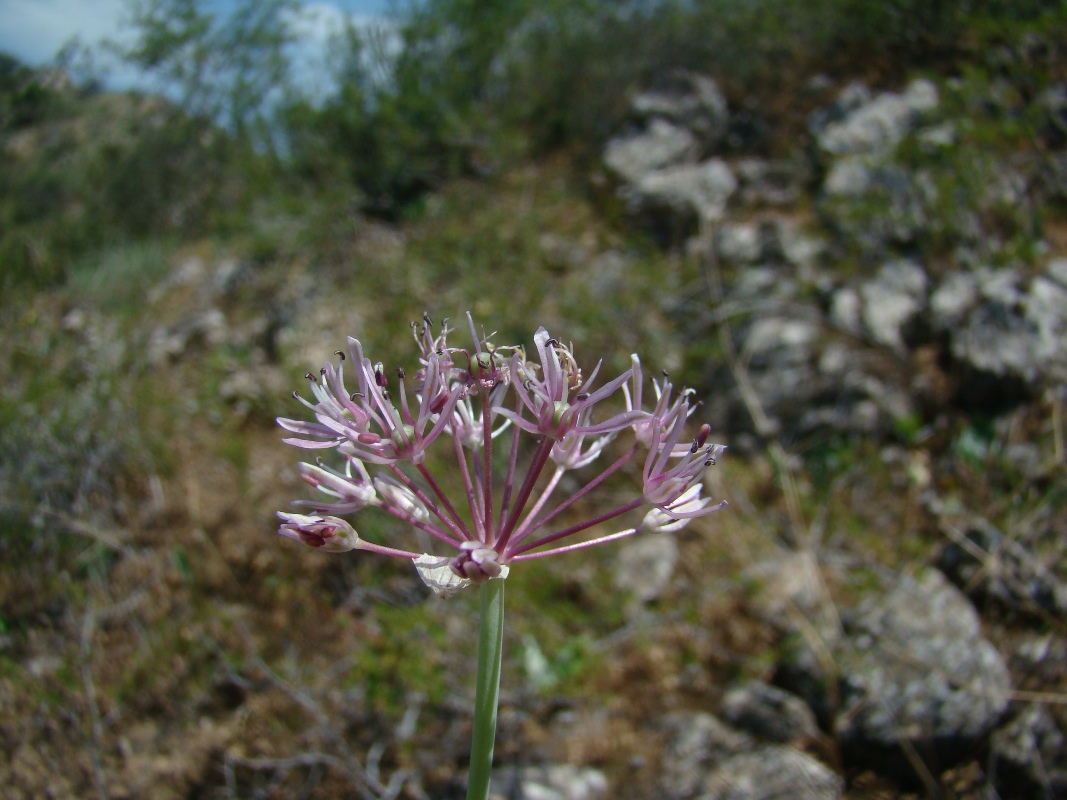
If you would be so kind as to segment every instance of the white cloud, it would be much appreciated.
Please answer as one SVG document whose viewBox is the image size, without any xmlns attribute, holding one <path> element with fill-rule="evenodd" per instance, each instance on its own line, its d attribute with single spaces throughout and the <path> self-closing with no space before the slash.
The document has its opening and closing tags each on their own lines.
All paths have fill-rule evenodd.
<svg viewBox="0 0 1067 800">
<path fill-rule="evenodd" d="M 62 46 L 75 35 L 79 36 L 84 44 L 93 45 L 105 38 L 115 37 L 119 30 L 125 7 L 125 0 L 0 0 L 0 50 L 7 52 L 32 65 L 40 65 L 50 62 Z"/>
</svg>

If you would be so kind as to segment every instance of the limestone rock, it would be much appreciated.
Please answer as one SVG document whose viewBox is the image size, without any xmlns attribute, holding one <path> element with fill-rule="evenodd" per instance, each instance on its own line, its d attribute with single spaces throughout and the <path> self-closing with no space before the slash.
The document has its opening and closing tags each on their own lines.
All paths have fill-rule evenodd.
<svg viewBox="0 0 1067 800">
<path fill-rule="evenodd" d="M 710 775 L 698 800 L 776 800 L 787 797 L 796 800 L 836 800 L 842 796 L 844 787 L 842 778 L 814 759 L 797 750 L 773 746 L 760 748 L 750 753 L 739 755 L 724 763 Z"/>
<path fill-rule="evenodd" d="M 607 797 L 608 785 L 606 776 L 599 770 L 566 764 L 556 764 L 517 768 L 503 768 L 494 770 L 490 798 L 497 800 L 514 797 L 521 797 L 525 800 L 601 800 Z"/>
</svg>

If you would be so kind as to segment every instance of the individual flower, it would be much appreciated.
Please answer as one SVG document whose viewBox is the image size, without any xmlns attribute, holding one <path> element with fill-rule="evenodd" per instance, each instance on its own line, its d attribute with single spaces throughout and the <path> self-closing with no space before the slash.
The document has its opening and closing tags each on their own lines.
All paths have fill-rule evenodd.
<svg viewBox="0 0 1067 800">
<path fill-rule="evenodd" d="M 675 501 L 665 508 L 655 507 L 647 512 L 640 527 L 645 532 L 657 534 L 676 532 L 686 526 L 695 517 L 723 507 L 723 502 L 709 509 L 710 498 L 701 498 L 702 484 L 694 484 L 685 490 Z"/>
<path fill-rule="evenodd" d="M 363 463 L 355 458 L 346 458 L 344 475 L 321 464 L 315 465 L 304 462 L 298 465 L 301 476 L 308 484 L 316 488 L 335 501 L 325 503 L 317 501 L 294 501 L 295 505 L 311 508 L 320 513 L 342 514 L 353 513 L 377 502 L 377 495 L 371 479 Z"/>
<path fill-rule="evenodd" d="M 352 526 L 344 520 L 333 516 L 308 516 L 283 512 L 278 512 L 278 517 L 283 521 L 279 529 L 279 534 L 303 543 L 309 546 L 329 552 L 344 552 L 359 548 L 360 540 Z"/>
<path fill-rule="evenodd" d="M 536 332 L 534 339 L 541 363 L 542 378 L 537 378 L 533 370 L 516 354 L 512 362 L 512 371 L 519 379 L 513 384 L 525 410 L 529 411 L 534 419 L 526 420 L 521 413 L 501 408 L 498 412 L 526 431 L 559 440 L 569 433 L 598 435 L 622 430 L 645 416 L 645 412 L 636 409 L 623 412 L 597 424 L 590 424 L 589 412 L 598 403 L 611 395 L 630 379 L 633 370 L 625 372 L 595 391 L 589 392 L 602 364 L 597 364 L 588 379 L 584 379 L 569 348 L 550 336 L 543 327 Z"/>
</svg>

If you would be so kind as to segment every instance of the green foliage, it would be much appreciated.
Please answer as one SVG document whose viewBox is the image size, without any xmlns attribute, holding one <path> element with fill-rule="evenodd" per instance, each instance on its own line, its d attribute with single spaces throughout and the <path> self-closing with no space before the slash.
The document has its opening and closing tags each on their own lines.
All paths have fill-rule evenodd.
<svg viewBox="0 0 1067 800">
<path fill-rule="evenodd" d="M 424 605 L 400 607 L 380 606 L 376 611 L 382 632 L 368 641 L 350 672 L 351 679 L 365 690 L 368 702 L 379 712 L 395 715 L 403 710 L 413 692 L 424 693 L 432 703 L 440 701 L 446 693 L 445 656 L 452 648 L 445 626 L 437 624 Z"/>
<path fill-rule="evenodd" d="M 209 124 L 187 116 L 163 100 L 127 94 L 83 94 L 67 88 L 53 97 L 39 119 L 0 134 L 6 157 L 0 161 L 0 260 L 5 266 L 0 278 L 0 290 L 22 284 L 44 286 L 61 281 L 71 272 L 71 263 L 94 248 L 109 247 L 150 236 L 194 233 L 222 217 L 219 206 L 233 206 L 234 195 L 244 191 L 233 168 L 234 142 Z"/>
</svg>

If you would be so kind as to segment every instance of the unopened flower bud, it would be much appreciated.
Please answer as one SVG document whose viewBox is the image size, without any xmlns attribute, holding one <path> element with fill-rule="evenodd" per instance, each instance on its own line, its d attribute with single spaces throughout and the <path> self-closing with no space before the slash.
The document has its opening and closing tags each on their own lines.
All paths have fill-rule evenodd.
<svg viewBox="0 0 1067 800">
<path fill-rule="evenodd" d="M 482 583 L 501 575 L 503 567 L 499 560 L 499 554 L 494 550 L 485 546 L 479 542 L 469 541 L 462 544 L 460 554 L 452 559 L 449 565 L 454 573 L 459 577 L 467 579 L 474 583 Z"/>
<path fill-rule="evenodd" d="M 360 541 L 356 532 L 348 522 L 337 517 L 327 516 L 311 516 L 281 512 L 276 513 L 283 523 L 278 530 L 279 534 L 320 550 L 337 553 L 360 548 Z"/>
</svg>

